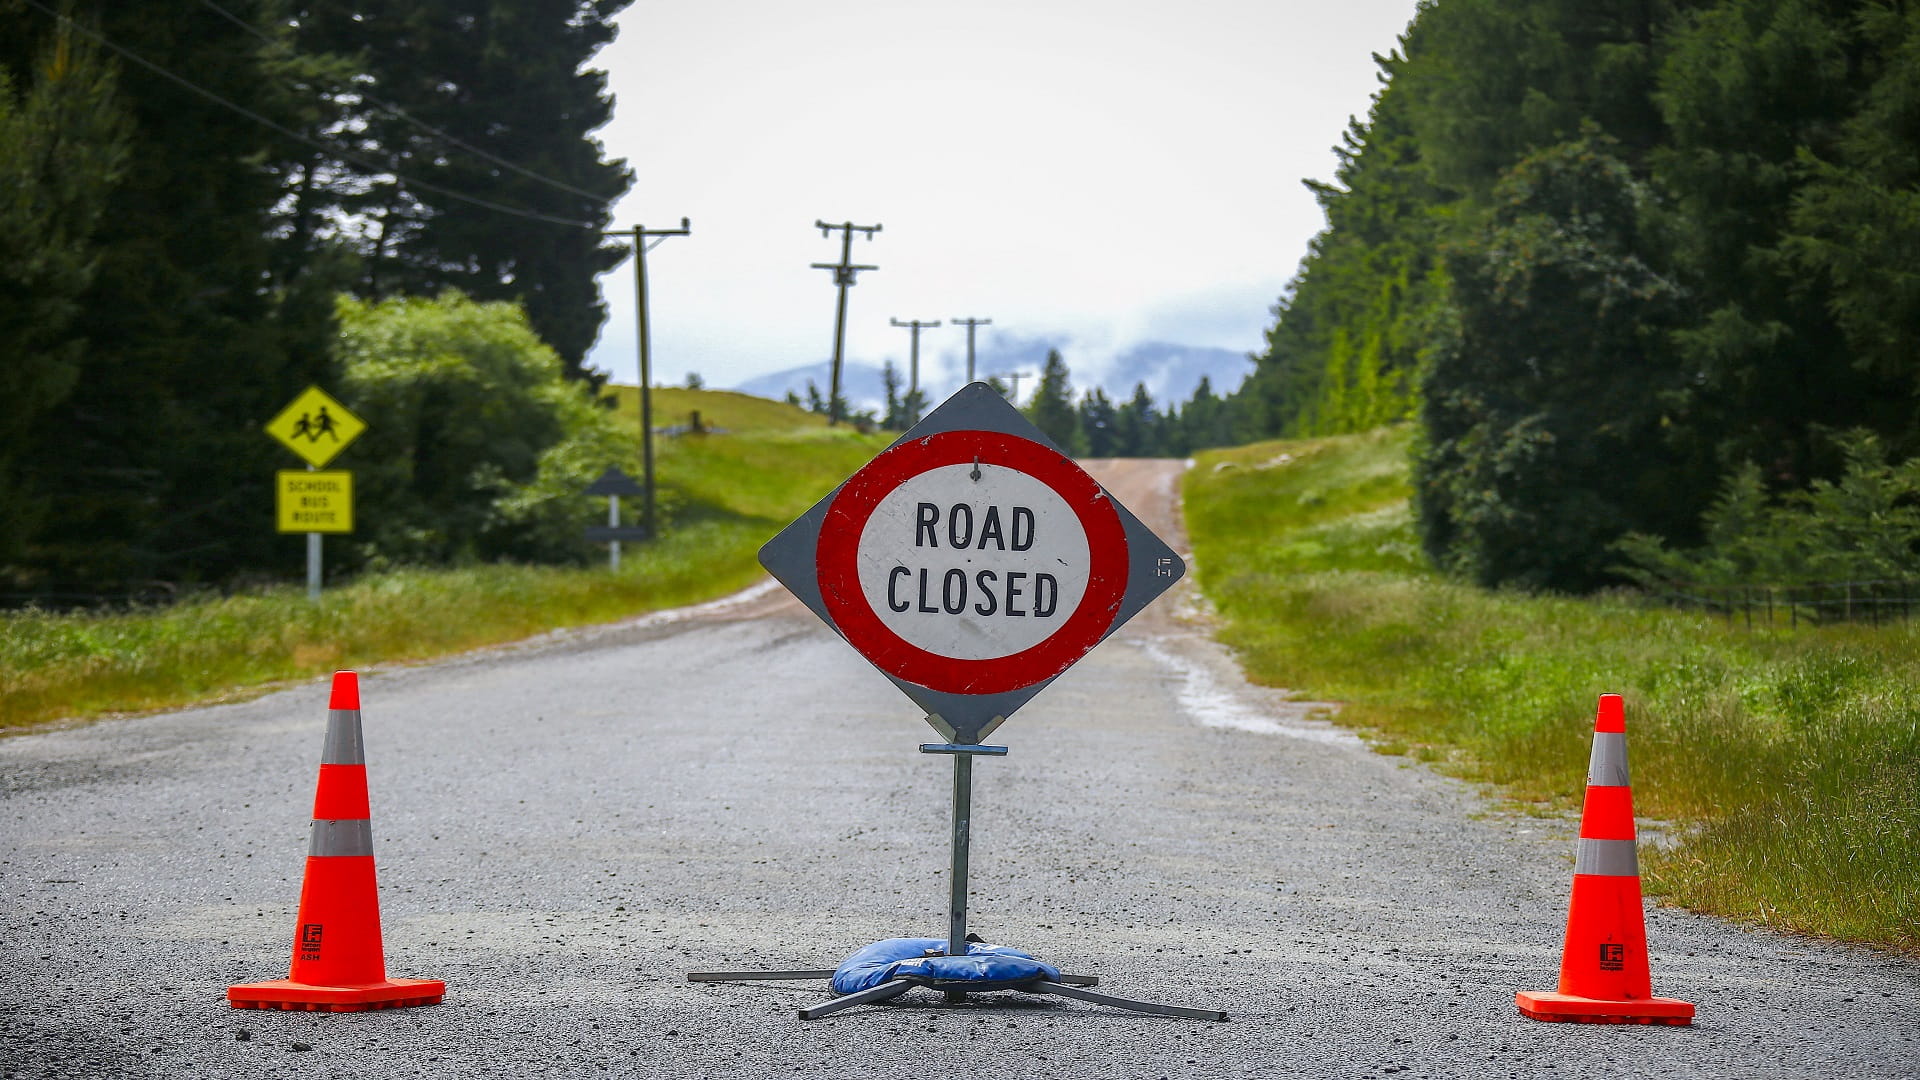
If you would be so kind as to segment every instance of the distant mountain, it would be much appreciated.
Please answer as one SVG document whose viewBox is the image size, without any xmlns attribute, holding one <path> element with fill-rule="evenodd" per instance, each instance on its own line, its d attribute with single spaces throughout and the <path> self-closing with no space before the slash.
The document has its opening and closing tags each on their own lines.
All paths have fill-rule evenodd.
<svg viewBox="0 0 1920 1080">
<path fill-rule="evenodd" d="M 1099 377 L 1098 384 L 1116 401 L 1130 398 L 1136 385 L 1144 383 L 1157 404 L 1162 407 L 1190 400 L 1202 376 L 1208 377 L 1213 392 L 1218 395 L 1235 391 L 1254 368 L 1246 353 L 1227 349 L 1149 342 L 1135 345 L 1114 358 Z"/>
<path fill-rule="evenodd" d="M 1097 386 L 1117 402 L 1130 399 L 1137 384 L 1143 383 L 1161 409 L 1190 399 L 1201 377 L 1207 377 L 1216 395 L 1236 390 L 1253 368 L 1246 354 L 1228 349 L 1157 342 L 1139 343 L 1114 356 L 1090 356 L 1065 335 L 1026 336 L 1005 333 L 989 335 L 977 344 L 976 375 L 980 379 L 1023 373 L 1019 386 L 1024 402 L 1030 395 L 1050 349 L 1059 349 L 1066 360 L 1076 397 Z M 831 364 L 825 361 L 750 378 L 735 386 L 741 392 L 781 400 L 790 390 L 804 402 L 809 380 L 825 395 L 830 382 Z M 853 409 L 884 411 L 885 389 L 881 366 L 847 360 L 843 367 L 843 391 Z M 936 402 L 958 388 L 965 373 L 956 369 L 950 379 L 942 377 L 934 360 L 923 351 L 923 384 Z"/>
<path fill-rule="evenodd" d="M 736 385 L 734 389 L 744 393 L 781 400 L 791 391 L 806 403 L 808 382 L 814 383 L 824 399 L 831 384 L 831 360 L 802 366 L 751 378 Z M 842 366 L 842 391 L 853 410 L 884 411 L 886 394 L 882 367 L 847 360 Z"/>
</svg>

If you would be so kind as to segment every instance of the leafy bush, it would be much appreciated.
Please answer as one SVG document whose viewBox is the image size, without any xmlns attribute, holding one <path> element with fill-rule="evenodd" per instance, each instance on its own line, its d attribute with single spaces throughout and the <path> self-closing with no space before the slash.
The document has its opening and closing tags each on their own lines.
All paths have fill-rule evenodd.
<svg viewBox="0 0 1920 1080">
<path fill-rule="evenodd" d="M 346 297 L 339 302 L 339 353 L 346 401 L 369 425 L 349 454 L 358 475 L 356 555 L 371 568 L 512 559 L 549 562 L 582 561 L 595 551 L 582 536 L 596 509 L 582 491 L 608 464 L 627 463 L 632 448 L 607 411 L 595 406 L 583 385 L 564 380 L 561 358 L 537 338 L 517 304 L 474 301 L 453 290 L 435 299 L 399 298 L 373 303 Z"/>
</svg>

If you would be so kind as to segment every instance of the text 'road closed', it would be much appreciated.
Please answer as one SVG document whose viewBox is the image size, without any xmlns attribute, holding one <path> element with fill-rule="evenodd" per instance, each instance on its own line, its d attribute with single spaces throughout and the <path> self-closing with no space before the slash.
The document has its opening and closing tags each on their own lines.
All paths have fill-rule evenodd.
<svg viewBox="0 0 1920 1080">
<path fill-rule="evenodd" d="M 861 588 L 869 605 L 888 628 L 915 647 L 951 659 L 980 660 L 1012 655 L 1043 642 L 1070 618 L 1087 590 L 1090 549 L 1084 525 L 1060 495 L 1038 479 L 1012 468 L 967 464 L 934 468 L 910 478 L 879 501 L 861 534 L 857 558 Z"/>
</svg>

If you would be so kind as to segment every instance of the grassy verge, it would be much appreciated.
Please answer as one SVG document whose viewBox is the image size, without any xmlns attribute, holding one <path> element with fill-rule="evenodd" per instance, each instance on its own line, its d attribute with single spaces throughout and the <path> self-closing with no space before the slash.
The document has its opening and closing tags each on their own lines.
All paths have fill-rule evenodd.
<svg viewBox="0 0 1920 1080">
<path fill-rule="evenodd" d="M 754 555 L 765 540 L 884 446 L 887 437 L 826 428 L 820 419 L 778 403 L 726 392 L 659 391 L 683 411 L 696 408 L 728 433 L 657 440 L 657 467 L 667 527 L 658 543 L 624 546 L 621 570 L 496 566 L 372 574 L 325 593 L 316 606 L 294 585 L 245 595 L 195 600 L 165 609 L 114 614 L 0 614 L 0 731 L 58 718 L 163 708 L 243 696 L 252 688 L 347 667 L 441 656 L 561 628 L 601 622 L 720 596 L 747 585 L 761 573 Z"/>
<path fill-rule="evenodd" d="M 1341 721 L 1367 730 L 1383 751 L 1406 753 L 1552 809 L 1579 805 L 1595 699 L 1608 691 L 1626 696 L 1636 811 L 1677 825 L 1673 845 L 1641 845 L 1648 890 L 1691 908 L 1775 927 L 1920 953 L 1920 642 L 1920 627 L 1745 630 L 1710 617 L 1645 607 L 1625 596 L 1582 599 L 1487 592 L 1440 579 L 1420 558 L 1408 506 L 1405 432 L 1383 431 L 1335 439 L 1269 443 L 1203 454 L 1185 482 L 1186 511 L 1201 584 L 1225 618 L 1224 635 L 1258 681 L 1344 703 Z"/>
</svg>

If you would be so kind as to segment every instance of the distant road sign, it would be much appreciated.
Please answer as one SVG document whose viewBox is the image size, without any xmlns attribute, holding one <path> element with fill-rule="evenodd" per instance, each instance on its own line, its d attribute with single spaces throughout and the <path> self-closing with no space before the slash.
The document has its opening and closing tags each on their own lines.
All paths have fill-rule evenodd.
<svg viewBox="0 0 1920 1080">
<path fill-rule="evenodd" d="M 599 478 L 587 487 L 583 493 L 592 496 L 626 496 L 643 494 L 646 488 L 615 466 L 608 466 Z"/>
<path fill-rule="evenodd" d="M 366 424 L 337 401 L 317 387 L 309 387 L 264 427 L 267 432 L 313 467 L 323 467 L 366 429 Z"/>
<path fill-rule="evenodd" d="M 323 471 L 284 470 L 277 472 L 276 511 L 278 531 L 284 533 L 351 533 L 354 529 L 352 472 L 343 470 Z"/>
<path fill-rule="evenodd" d="M 929 713 L 928 721 L 951 740 L 976 743 L 1183 574 L 1182 560 L 988 385 L 976 382 L 958 393 L 761 549 L 762 565 Z"/>
</svg>

